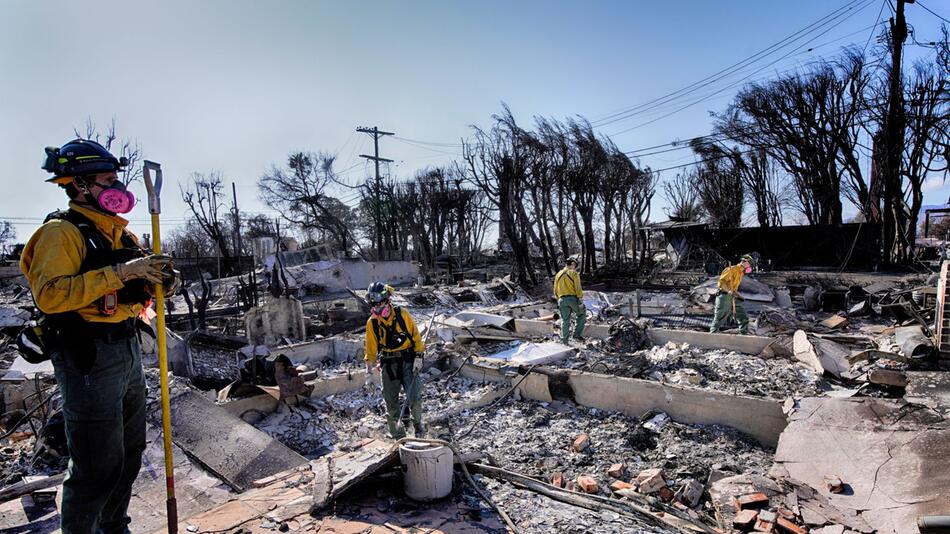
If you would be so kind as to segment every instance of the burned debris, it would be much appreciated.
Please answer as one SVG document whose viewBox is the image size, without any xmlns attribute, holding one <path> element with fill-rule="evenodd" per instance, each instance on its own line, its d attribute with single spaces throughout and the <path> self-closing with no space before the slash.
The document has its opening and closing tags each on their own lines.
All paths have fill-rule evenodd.
<svg viewBox="0 0 950 534">
<path fill-rule="evenodd" d="M 528 532 L 682 532 L 755 531 L 795 533 L 839 528 L 859 532 L 886 531 L 878 502 L 856 507 L 847 497 L 868 491 L 858 471 L 835 468 L 835 452 L 824 453 L 815 441 L 822 432 L 838 432 L 840 413 L 889 413 L 883 425 L 900 425 L 909 438 L 939 439 L 948 404 L 923 385 L 941 381 L 944 366 L 934 318 L 942 316 L 944 279 L 931 286 L 920 276 L 879 276 L 871 284 L 856 274 L 764 273 L 738 287 L 753 322 L 750 335 L 708 332 L 715 287 L 702 275 L 680 288 L 584 292 L 587 323 L 582 340 L 560 344 L 558 308 L 546 295 L 527 291 L 509 280 L 467 271 L 460 282 L 424 284 L 414 265 L 406 262 L 360 263 L 352 259 L 300 264 L 292 257 L 281 296 L 267 296 L 265 276 L 258 276 L 256 305 L 248 307 L 247 278 L 201 279 L 182 289 L 192 303 L 170 310 L 169 350 L 172 375 L 173 439 L 194 479 L 218 481 L 213 500 L 189 500 L 182 530 L 241 529 L 306 531 L 322 524 L 373 525 L 388 517 L 395 524 Z M 0 452 L 5 495 L 29 495 L 31 506 L 43 506 L 44 496 L 55 491 L 67 457 L 60 404 L 50 366 L 26 365 L 9 341 L 30 316 L 29 293 L 16 285 L 4 287 L 3 431 Z M 379 378 L 363 366 L 363 335 L 371 309 L 359 291 L 349 290 L 379 272 L 405 273 L 392 299 L 413 316 L 428 345 L 420 372 L 427 436 L 391 442 Z M 402 469 L 408 458 L 399 447 L 414 440 L 419 450 L 447 456 L 450 467 Z M 149 369 L 149 434 L 160 435 L 157 370 Z M 141 483 L 132 506 L 144 507 L 159 479 Z M 857 445 L 889 430 L 862 426 L 856 418 Z M 234 513 L 234 503 L 266 502 L 269 509 L 251 514 Z M 440 499 L 421 498 L 418 488 L 434 482 L 440 476 Z M 890 484 L 913 475 L 884 471 Z M 192 318 L 194 302 L 204 303 L 203 319 Z M 14 499 L 4 509 L 24 506 Z"/>
</svg>

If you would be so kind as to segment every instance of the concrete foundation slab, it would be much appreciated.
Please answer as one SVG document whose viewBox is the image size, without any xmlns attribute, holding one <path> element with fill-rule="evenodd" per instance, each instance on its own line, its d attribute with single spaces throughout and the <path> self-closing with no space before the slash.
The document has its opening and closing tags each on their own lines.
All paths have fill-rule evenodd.
<svg viewBox="0 0 950 534">
<path fill-rule="evenodd" d="M 925 405 L 937 411 L 946 416 L 950 414 L 950 373 L 939 371 L 906 371 L 908 382 L 904 398 L 907 402 Z"/>
<path fill-rule="evenodd" d="M 772 474 L 800 480 L 824 496 L 837 508 L 856 510 L 870 526 L 880 533 L 917 533 L 916 518 L 922 515 L 941 515 L 946 513 L 950 495 L 950 471 L 946 459 L 950 454 L 950 426 L 942 415 L 929 408 L 896 400 L 865 398 L 860 399 L 808 398 L 801 400 L 789 416 L 789 425 L 780 438 Z M 836 475 L 845 483 L 845 491 L 838 494 L 829 492 L 824 480 L 825 475 Z"/>
</svg>

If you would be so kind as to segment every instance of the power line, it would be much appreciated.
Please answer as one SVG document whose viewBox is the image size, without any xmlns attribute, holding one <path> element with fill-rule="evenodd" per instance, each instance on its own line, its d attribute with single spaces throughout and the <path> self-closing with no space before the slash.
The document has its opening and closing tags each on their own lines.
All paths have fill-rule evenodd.
<svg viewBox="0 0 950 534">
<path fill-rule="evenodd" d="M 454 152 L 450 152 L 429 147 L 407 140 L 402 138 L 394 137 L 394 139 L 405 144 L 418 148 L 434 152 L 456 156 L 460 156 L 461 154 Z"/>
<path fill-rule="evenodd" d="M 658 117 L 612 134 L 613 137 L 634 130 L 661 120 L 708 99 L 708 96 L 693 101 L 674 110 Z M 738 85 L 757 73 L 786 58 L 796 51 L 807 45 L 808 41 L 793 49 L 792 51 L 736 81 L 731 84 L 716 91 L 711 96 L 730 89 Z M 827 33 L 849 18 L 870 5 L 869 2 L 856 11 L 848 15 L 843 19 L 819 34 L 818 37 Z"/>
<path fill-rule="evenodd" d="M 876 27 L 879 24 L 881 16 L 883 13 L 884 8 L 888 0 L 883 0 L 877 16 L 877 19 L 874 26 Z M 870 43 L 876 32 L 872 29 L 864 46 L 862 52 L 862 56 L 865 53 Z"/>
<path fill-rule="evenodd" d="M 628 118 L 632 115 L 659 104 L 666 103 L 681 98 L 715 82 L 719 81 L 752 64 L 784 48 L 790 44 L 811 33 L 816 29 L 825 26 L 856 6 L 869 1 L 870 0 L 851 0 L 843 6 L 834 10 L 828 15 L 802 28 L 768 47 L 713 74 L 677 90 L 632 107 L 609 114 L 596 120 L 592 124 L 596 126 L 604 126 Z"/>
<path fill-rule="evenodd" d="M 925 10 L 935 16 L 941 20 L 945 22 L 950 23 L 950 20 L 947 19 L 932 10 L 920 2 L 920 0 L 917 0 L 916 3 Z"/>
<path fill-rule="evenodd" d="M 802 69 L 815 61 L 813 60 L 784 70 L 777 73 L 749 80 L 744 79 L 734 83 L 723 89 L 716 89 L 703 95 L 698 101 L 707 101 L 711 100 L 718 95 L 724 97 L 724 89 L 728 89 L 733 87 L 744 81 L 750 83 L 769 79 Z M 794 49 L 792 55 L 798 55 L 808 53 L 825 46 L 835 43 L 852 36 L 866 31 L 871 30 L 877 26 L 887 24 L 883 22 L 876 22 L 876 23 L 860 29 L 810 47 L 806 50 L 796 53 Z M 642 113 L 656 112 L 661 113 L 666 110 L 674 109 L 678 104 L 674 99 L 666 103 L 641 112 Z M 751 73 L 746 78 L 763 70 L 763 68 L 759 68 Z M 737 74 L 747 68 L 743 68 L 735 72 Z"/>
<path fill-rule="evenodd" d="M 437 142 L 417 140 L 398 136 L 394 136 L 393 139 L 396 139 L 409 142 L 418 144 L 427 145 L 449 147 L 461 147 L 464 145 L 461 143 L 457 143 Z"/>
<path fill-rule="evenodd" d="M 837 9 L 831 12 L 832 19 L 824 19 L 817 21 L 794 33 L 782 41 L 762 51 L 763 52 L 775 47 L 784 41 L 803 33 L 808 34 L 814 33 L 814 31 L 827 25 L 832 23 L 832 26 L 815 35 L 812 35 L 810 39 L 800 44 L 790 52 L 763 67 L 758 68 L 749 74 L 737 81 L 732 83 L 725 87 L 706 94 L 685 106 L 677 108 L 671 113 L 664 115 L 653 120 L 651 122 L 659 120 L 700 102 L 705 101 L 745 81 L 753 75 L 786 58 L 823 35 L 827 34 L 846 20 L 860 11 L 871 5 L 871 0 L 852 0 L 852 1 Z M 407 138 L 398 136 L 394 136 L 394 138 L 409 145 L 439 154 L 443 154 L 453 156 L 459 156 L 458 152 L 451 152 L 430 147 L 462 147 L 463 143 L 455 143 L 428 141 Z M 809 52 L 821 47 L 829 45 L 861 32 L 871 29 L 873 34 L 873 29 L 882 24 L 879 20 L 880 14 L 879 12 L 878 20 L 872 25 L 849 33 L 809 48 L 804 53 Z M 751 63 L 743 65 L 748 59 L 753 58 L 760 54 L 755 54 L 744 60 L 736 63 L 701 81 L 709 79 L 732 68 L 732 75 L 752 66 Z M 636 153 L 678 144 L 684 141 L 673 141 L 668 143 L 626 151 L 625 154 L 632 155 Z M 674 98 L 663 103 L 663 106 L 653 106 L 652 109 L 644 109 L 639 113 L 645 113 L 649 111 L 661 111 L 663 107 L 674 103 L 676 99 Z M 653 153 L 643 154 L 637 155 L 644 156 L 669 152 L 689 148 L 688 145 L 671 149 L 658 151 Z M 665 97 L 660 97 L 649 102 L 628 109 L 642 108 L 648 104 L 662 99 Z M 801 68 L 800 65 L 780 72 L 779 74 L 791 72 Z M 673 95 L 691 87 L 700 82 L 697 82 L 677 91 L 664 96 Z M 782 49 L 800 39 L 796 38 L 790 42 L 778 47 L 777 49 Z M 866 3 L 851 13 L 847 13 L 862 1 Z M 715 136 L 698 136 L 698 138 L 711 138 Z M 842 20 L 835 22 L 835 19 L 844 16 Z M 618 135 L 629 130 L 625 130 L 612 135 Z M 733 68 L 738 65 L 742 65 L 739 69 Z M 760 79 L 772 78 L 771 75 Z M 616 121 L 603 122 L 606 124 Z M 643 125 L 633 127 L 636 128 Z"/>
</svg>

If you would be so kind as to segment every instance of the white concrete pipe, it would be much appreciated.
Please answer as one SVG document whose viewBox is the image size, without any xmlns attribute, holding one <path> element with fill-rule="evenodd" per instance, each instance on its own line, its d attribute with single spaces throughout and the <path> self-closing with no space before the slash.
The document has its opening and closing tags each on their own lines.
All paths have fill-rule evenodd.
<svg viewBox="0 0 950 534">
<path fill-rule="evenodd" d="M 409 441 L 399 446 L 400 461 L 405 468 L 404 481 L 405 494 L 413 500 L 425 502 L 443 498 L 450 494 L 452 490 L 454 457 L 451 449 L 445 446 L 426 443 Z"/>
</svg>

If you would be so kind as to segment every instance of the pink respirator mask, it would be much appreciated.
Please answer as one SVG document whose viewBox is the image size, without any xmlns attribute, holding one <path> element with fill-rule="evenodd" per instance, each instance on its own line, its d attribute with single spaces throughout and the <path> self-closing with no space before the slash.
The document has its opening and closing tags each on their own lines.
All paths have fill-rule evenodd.
<svg viewBox="0 0 950 534">
<path fill-rule="evenodd" d="M 133 194 L 125 188 L 124 184 L 117 182 L 109 187 L 104 189 L 97 195 L 96 200 L 97 204 L 105 211 L 116 214 L 124 214 L 130 212 L 135 204 L 135 198 Z"/>
<path fill-rule="evenodd" d="M 751 267 L 747 267 L 744 269 L 744 273 L 746 274 L 750 274 L 753 270 Z"/>
<path fill-rule="evenodd" d="M 390 314 L 391 307 L 387 304 L 380 304 L 382 305 L 372 307 L 371 310 L 372 315 L 379 317 L 387 318 Z"/>
</svg>

